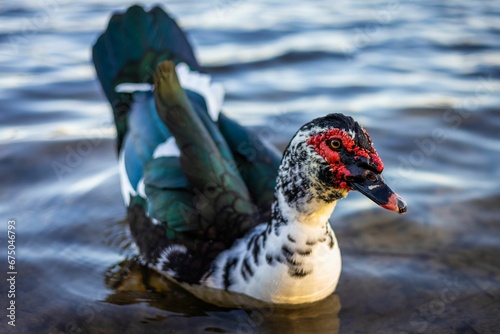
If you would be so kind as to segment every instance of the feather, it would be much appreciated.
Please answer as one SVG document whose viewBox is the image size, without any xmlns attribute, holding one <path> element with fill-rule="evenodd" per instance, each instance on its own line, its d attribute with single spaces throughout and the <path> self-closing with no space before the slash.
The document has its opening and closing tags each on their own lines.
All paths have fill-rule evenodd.
<svg viewBox="0 0 500 334">
<path fill-rule="evenodd" d="M 132 102 L 132 94 L 115 92 L 115 87 L 121 83 L 152 83 L 152 77 L 157 64 L 166 59 L 172 60 L 176 63 L 185 62 L 191 69 L 200 70 L 191 47 L 185 35 L 174 21 L 161 8 L 157 7 L 146 13 L 142 7 L 136 5 L 131 7 L 123 14 L 114 14 L 111 19 L 106 30 L 98 39 L 94 45 L 92 55 L 98 78 L 105 94 L 111 104 L 118 133 L 118 150 L 120 149 L 127 129 L 128 116 Z"/>
<path fill-rule="evenodd" d="M 218 240 L 232 240 L 243 235 L 250 228 L 256 225 L 255 218 L 257 211 L 251 200 L 247 187 L 235 167 L 235 162 L 228 146 L 224 139 L 206 113 L 201 115 L 195 111 L 186 93 L 180 85 L 173 63 L 166 60 L 158 66 L 155 76 L 155 97 L 156 107 L 160 117 L 175 138 L 181 153 L 180 158 L 181 168 L 192 186 L 203 196 L 211 199 L 211 205 L 199 206 L 197 209 L 204 218 L 212 223 L 220 236 L 216 236 Z"/>
<path fill-rule="evenodd" d="M 222 134 L 226 139 L 235 157 L 239 171 L 246 184 L 253 199 L 259 208 L 260 212 L 268 213 L 274 198 L 274 192 L 276 184 L 276 177 L 281 160 L 281 154 L 273 147 L 259 139 L 257 135 L 251 132 L 223 114 L 219 116 L 219 128 Z"/>
<path fill-rule="evenodd" d="M 197 283 L 208 270 L 217 256 L 259 223 L 263 217 L 261 213 L 270 211 L 279 159 L 279 154 L 268 147 L 244 128 L 220 113 L 224 92 L 220 85 L 210 83 L 210 77 L 202 73 L 187 38 L 174 21 L 164 11 L 157 7 L 147 12 L 139 6 L 132 6 L 125 13 L 113 15 L 106 30 L 98 39 L 93 49 L 93 59 L 102 88 L 112 107 L 117 131 L 121 178 L 125 202 L 128 206 L 128 218 L 132 235 L 144 258 L 181 281 Z"/>
</svg>

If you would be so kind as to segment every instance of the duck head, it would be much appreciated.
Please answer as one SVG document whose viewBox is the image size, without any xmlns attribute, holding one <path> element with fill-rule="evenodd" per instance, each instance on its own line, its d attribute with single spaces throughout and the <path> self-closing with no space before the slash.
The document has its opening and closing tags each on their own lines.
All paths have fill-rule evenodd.
<svg viewBox="0 0 500 334">
<path fill-rule="evenodd" d="M 349 191 L 357 190 L 383 208 L 403 214 L 407 209 L 406 202 L 388 187 L 382 175 L 384 166 L 373 145 L 367 132 L 355 121 L 350 117 L 340 114 L 331 114 L 324 117 L 318 118 L 302 126 L 291 141 L 284 155 L 278 183 L 289 202 L 294 203 L 294 198 L 301 199 L 300 189 L 306 188 L 313 199 L 319 199 L 325 202 L 331 202 L 346 196 Z M 286 182 L 298 183 L 301 187 L 294 187 Z M 287 179 L 286 173 L 290 173 L 299 177 L 292 177 Z M 303 198 L 297 202 L 304 202 Z M 311 201 L 306 198 L 305 202 Z"/>
</svg>

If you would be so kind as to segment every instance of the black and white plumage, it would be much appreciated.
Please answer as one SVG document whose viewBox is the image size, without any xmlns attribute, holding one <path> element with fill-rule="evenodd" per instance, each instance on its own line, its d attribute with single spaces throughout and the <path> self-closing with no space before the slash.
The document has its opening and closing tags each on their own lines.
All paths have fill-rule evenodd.
<svg viewBox="0 0 500 334">
<path fill-rule="evenodd" d="M 345 197 L 350 190 L 358 190 L 384 208 L 401 213 L 406 212 L 406 203 L 389 189 L 381 175 L 383 165 L 375 150 L 367 133 L 350 117 L 337 113 L 316 119 L 301 127 L 291 140 L 281 159 L 276 151 L 260 141 L 247 130 L 220 113 L 223 94 L 221 87 L 210 83 L 210 77 L 202 73 L 184 34 L 167 14 L 157 7 L 146 13 L 141 7 L 133 6 L 124 14 L 115 15 L 94 47 L 93 57 L 101 84 L 113 108 L 118 134 L 120 176 L 132 235 L 144 260 L 154 269 L 181 283 L 241 293 L 266 302 L 285 304 L 307 303 L 323 299 L 335 290 L 341 270 L 340 250 L 334 233 L 328 221 L 338 200 Z M 135 47 L 131 52 L 123 52 L 122 48 Z M 154 89 L 143 85 L 154 81 Z M 127 36 L 122 30 L 135 31 Z"/>
</svg>

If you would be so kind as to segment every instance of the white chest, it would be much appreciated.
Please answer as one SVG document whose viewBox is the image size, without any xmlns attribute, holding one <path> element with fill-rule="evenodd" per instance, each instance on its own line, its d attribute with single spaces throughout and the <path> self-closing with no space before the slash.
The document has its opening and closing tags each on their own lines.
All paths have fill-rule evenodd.
<svg viewBox="0 0 500 334">
<path fill-rule="evenodd" d="M 250 234 L 236 243 L 232 248 L 222 253 L 216 260 L 213 272 L 204 282 L 206 286 L 242 293 L 258 299 L 273 303 L 292 304 L 311 302 L 325 298 L 334 291 L 337 285 L 341 270 L 341 256 L 335 235 L 328 223 L 323 226 L 294 225 L 282 226 L 278 231 L 267 229 L 267 225 L 260 225 Z"/>
</svg>

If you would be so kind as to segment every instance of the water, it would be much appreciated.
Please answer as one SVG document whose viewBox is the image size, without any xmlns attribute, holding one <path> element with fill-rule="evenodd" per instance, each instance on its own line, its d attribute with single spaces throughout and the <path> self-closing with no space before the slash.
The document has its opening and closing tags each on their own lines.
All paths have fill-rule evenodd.
<svg viewBox="0 0 500 334">
<path fill-rule="evenodd" d="M 500 3 L 492 1 L 393 1 L 305 1 L 299 2 L 227 0 L 201 1 L 169 1 L 166 5 L 187 31 L 201 62 L 228 91 L 224 111 L 282 148 L 300 125 L 328 112 L 343 112 L 353 116 L 367 128 L 386 166 L 386 179 L 409 203 L 409 213 L 403 217 L 383 210 L 355 192 L 339 204 L 331 220 L 343 253 L 343 271 L 336 293 L 320 303 L 298 308 L 225 308 L 205 303 L 137 264 L 124 220 L 125 210 L 121 200 L 111 112 L 97 82 L 90 58 L 90 46 L 105 27 L 112 11 L 124 9 L 130 4 L 107 0 L 87 1 L 46 0 L 40 2 L 0 0 L 0 254 L 1 333 L 112 333 L 186 332 L 453 333 L 493 333 L 500 328 L 500 208 L 499 128 L 500 124 Z M 7 220 L 16 220 L 16 328 L 7 325 Z"/>
</svg>

